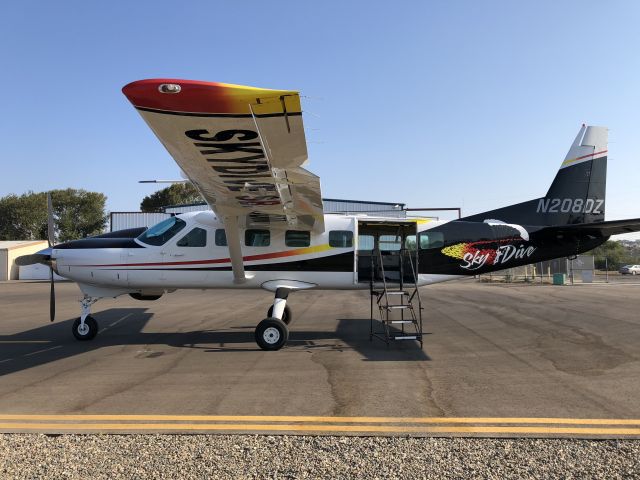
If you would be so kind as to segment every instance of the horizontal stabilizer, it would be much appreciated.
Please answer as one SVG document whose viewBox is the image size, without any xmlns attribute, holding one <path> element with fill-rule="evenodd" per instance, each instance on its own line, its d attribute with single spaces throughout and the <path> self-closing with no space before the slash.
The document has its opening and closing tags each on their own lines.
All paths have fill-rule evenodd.
<svg viewBox="0 0 640 480">
<path fill-rule="evenodd" d="M 561 234 L 592 234 L 599 236 L 608 237 L 614 235 L 630 233 L 640 231 L 640 218 L 634 219 L 620 220 L 567 225 L 555 226 L 544 228 L 541 232 L 549 233 L 551 232 Z"/>
</svg>

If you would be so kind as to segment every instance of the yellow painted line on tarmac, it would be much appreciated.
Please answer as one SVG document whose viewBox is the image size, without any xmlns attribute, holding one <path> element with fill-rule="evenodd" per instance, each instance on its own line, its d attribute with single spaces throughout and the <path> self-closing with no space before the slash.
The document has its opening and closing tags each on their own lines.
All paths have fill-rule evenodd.
<svg viewBox="0 0 640 480">
<path fill-rule="evenodd" d="M 191 423 L 179 424 L 158 423 L 138 424 L 94 423 L 0 423 L 0 430 L 41 431 L 81 431 L 88 430 L 104 432 L 109 431 L 220 431 L 254 432 L 259 431 L 316 432 L 347 433 L 367 432 L 376 433 L 419 433 L 472 434 L 476 433 L 485 434 L 520 434 L 571 435 L 640 436 L 640 429 L 630 428 L 603 428 L 587 427 L 583 428 L 563 427 L 544 427 L 492 426 L 393 426 L 371 425 L 311 425 L 289 424 L 195 424 Z"/>
<path fill-rule="evenodd" d="M 164 415 L 142 414 L 138 415 L 124 414 L 0 414 L 0 421 L 121 421 L 125 422 L 129 421 L 176 422 L 268 422 L 338 423 L 367 423 L 432 424 L 540 424 L 563 425 L 617 425 L 640 426 L 640 419 L 606 419 L 534 417 L 389 417 L 293 416 L 274 416 L 228 415 Z"/>
</svg>

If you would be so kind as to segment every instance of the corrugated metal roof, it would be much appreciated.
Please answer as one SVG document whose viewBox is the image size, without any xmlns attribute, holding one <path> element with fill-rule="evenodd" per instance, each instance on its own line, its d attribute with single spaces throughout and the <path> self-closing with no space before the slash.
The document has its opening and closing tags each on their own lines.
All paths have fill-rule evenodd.
<svg viewBox="0 0 640 480">
<path fill-rule="evenodd" d="M 46 240 L 21 240 L 19 241 L 0 241 L 0 250 L 6 250 L 34 245 L 41 244 L 39 243 L 46 244 Z"/>
</svg>

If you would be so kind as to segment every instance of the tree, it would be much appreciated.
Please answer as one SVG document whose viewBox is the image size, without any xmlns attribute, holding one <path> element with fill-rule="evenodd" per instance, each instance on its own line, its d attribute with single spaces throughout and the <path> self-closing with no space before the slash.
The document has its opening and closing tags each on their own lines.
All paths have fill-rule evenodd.
<svg viewBox="0 0 640 480">
<path fill-rule="evenodd" d="M 617 270 L 619 267 L 628 263 L 632 263 L 630 252 L 620 242 L 609 240 L 587 253 L 593 255 L 594 255 L 595 267 L 597 269 L 604 269 L 606 265 L 609 270 Z"/>
<path fill-rule="evenodd" d="M 102 233 L 106 223 L 105 207 L 106 197 L 103 193 L 72 189 L 51 191 L 57 241 L 62 242 Z M 18 196 L 13 194 L 0 198 L 0 240 L 28 240 L 47 239 L 47 204 L 45 192 L 36 193 L 30 192 Z"/>
<path fill-rule="evenodd" d="M 173 205 L 195 203 L 204 201 L 194 186 L 188 182 L 183 183 L 176 183 L 145 197 L 142 201 L 140 206 L 141 212 L 160 212 L 165 206 Z"/>
</svg>

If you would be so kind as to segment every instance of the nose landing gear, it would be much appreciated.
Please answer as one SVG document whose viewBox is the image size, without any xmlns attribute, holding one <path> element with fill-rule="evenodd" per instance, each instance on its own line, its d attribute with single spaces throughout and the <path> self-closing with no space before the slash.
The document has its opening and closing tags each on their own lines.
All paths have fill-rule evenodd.
<svg viewBox="0 0 640 480">
<path fill-rule="evenodd" d="M 288 340 L 289 334 L 288 324 L 292 322 L 292 315 L 291 310 L 286 304 L 290 290 L 287 288 L 277 288 L 273 305 L 268 310 L 268 317 L 260 322 L 255 330 L 255 340 L 259 347 L 264 350 L 278 350 L 284 346 Z"/>
<path fill-rule="evenodd" d="M 85 295 L 80 302 L 81 306 L 81 316 L 74 321 L 72 328 L 72 333 L 77 340 L 82 341 L 92 340 L 97 335 L 99 328 L 97 321 L 90 315 L 91 306 L 100 299 L 86 295 Z"/>
</svg>

